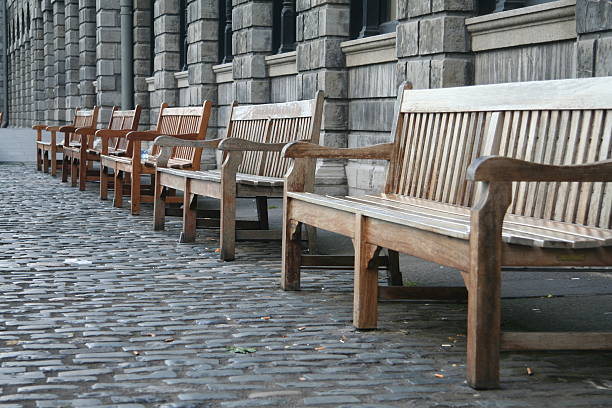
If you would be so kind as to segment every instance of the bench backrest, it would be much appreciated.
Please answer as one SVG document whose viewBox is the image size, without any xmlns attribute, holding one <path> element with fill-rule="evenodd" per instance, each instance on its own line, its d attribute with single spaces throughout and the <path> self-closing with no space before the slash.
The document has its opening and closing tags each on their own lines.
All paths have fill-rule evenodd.
<svg viewBox="0 0 612 408">
<path fill-rule="evenodd" d="M 394 159 L 390 165 L 385 191 L 452 204 L 470 206 L 474 203 L 476 192 L 475 183 L 466 182 L 466 169 L 476 157 L 490 155 L 499 155 L 549 164 L 578 164 L 612 158 L 612 77 L 571 80 L 545 81 L 425 90 L 406 90 L 400 93 L 396 110 Z M 510 213 L 607 228 L 612 228 L 612 183 L 542 183 L 515 183 Z"/>
<path fill-rule="evenodd" d="M 79 128 L 95 128 L 96 126 L 99 108 L 98 106 L 95 106 L 91 109 L 84 109 L 76 108 L 74 114 L 72 126 Z M 69 133 L 68 138 L 69 143 L 75 142 L 80 143 L 80 136 L 73 133 Z"/>
<path fill-rule="evenodd" d="M 108 129 L 115 130 L 131 130 L 135 131 L 138 130 L 141 112 L 141 106 L 137 104 L 134 110 L 121 110 L 116 106 L 113 107 L 109 122 Z M 128 145 L 127 137 L 119 137 L 109 143 L 115 151 L 127 151 Z"/>
<path fill-rule="evenodd" d="M 242 106 L 232 105 L 229 124 L 227 130 L 227 137 L 233 137 L 261 143 L 285 143 L 293 141 L 309 141 L 318 145 L 323 105 L 323 92 L 319 91 L 314 99 L 308 100 L 282 103 Z M 246 152 L 238 172 L 247 174 L 272 177 L 284 177 L 290 162 L 286 159 L 282 158 L 280 152 Z"/>
<path fill-rule="evenodd" d="M 198 135 L 196 140 L 200 140 L 205 138 L 208 127 L 208 122 L 211 114 L 212 104 L 210 101 L 205 101 L 202 106 L 188 107 L 174 107 L 170 108 L 166 103 L 162 104 L 155 130 L 163 135 L 175 136 L 177 135 L 195 133 Z M 175 147 L 170 160 L 176 159 L 187 162 L 191 162 L 195 170 L 199 169 L 200 161 L 202 152 L 202 148 L 184 147 Z M 155 156 L 159 154 L 159 147 L 154 145 L 152 148 L 151 155 Z"/>
</svg>

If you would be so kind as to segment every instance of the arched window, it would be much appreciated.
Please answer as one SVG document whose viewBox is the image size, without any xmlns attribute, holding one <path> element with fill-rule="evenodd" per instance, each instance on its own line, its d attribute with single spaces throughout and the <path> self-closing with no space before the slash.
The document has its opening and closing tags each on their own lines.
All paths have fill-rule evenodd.
<svg viewBox="0 0 612 408">
<path fill-rule="evenodd" d="M 187 70 L 187 50 L 188 46 L 187 37 L 187 9 L 186 0 L 180 0 L 179 7 L 179 59 L 180 70 Z"/>
<path fill-rule="evenodd" d="M 232 0 L 220 0 L 218 3 L 219 20 L 218 25 L 218 36 L 219 40 L 218 51 L 218 61 L 221 63 L 228 63 L 233 60 L 232 41 Z"/>
<path fill-rule="evenodd" d="M 374 35 L 395 31 L 397 23 L 397 0 L 351 0 L 351 7 L 350 32 L 352 38 L 362 38 Z"/>
<path fill-rule="evenodd" d="M 273 0 L 273 21 L 272 44 L 272 51 L 275 53 L 283 53 L 293 51 L 295 50 L 296 34 L 295 36 L 296 26 L 295 0 Z"/>
</svg>

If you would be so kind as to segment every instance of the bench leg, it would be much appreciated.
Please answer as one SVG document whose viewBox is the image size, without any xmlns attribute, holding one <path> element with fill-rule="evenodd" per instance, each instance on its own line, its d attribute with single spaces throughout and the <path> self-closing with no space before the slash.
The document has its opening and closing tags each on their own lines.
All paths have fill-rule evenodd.
<svg viewBox="0 0 612 408">
<path fill-rule="evenodd" d="M 47 151 L 43 151 L 42 156 L 43 154 L 43 172 L 45 173 L 49 173 L 49 156 Z"/>
<path fill-rule="evenodd" d="M 220 228 L 220 258 L 225 261 L 230 261 L 235 259 L 236 224 L 236 206 L 235 187 L 232 192 L 230 189 L 225 190 L 221 201 Z"/>
<path fill-rule="evenodd" d="M 379 253 L 381 248 L 367 243 L 364 231 L 364 221 L 365 217 L 357 213 L 355 222 L 354 247 L 355 251 L 354 272 L 354 284 L 353 325 L 359 329 L 375 329 L 377 325 L 378 283 L 378 261 Z"/>
<path fill-rule="evenodd" d="M 81 177 L 82 179 L 82 174 L 79 174 L 80 166 L 80 162 L 78 166 L 77 167 L 77 162 L 75 158 L 70 158 L 69 162 L 70 166 L 70 172 L 71 184 L 72 188 L 77 186 L 77 180 Z"/>
<path fill-rule="evenodd" d="M 38 147 L 36 150 L 36 167 L 37 171 L 42 171 L 42 158 L 41 151 Z"/>
<path fill-rule="evenodd" d="M 56 176 L 57 174 L 57 154 L 56 150 L 55 150 L 52 145 L 50 154 L 51 168 L 51 174 L 52 176 Z M 64 161 L 65 160 L 61 161 L 64 162 Z M 62 181 L 64 181 L 63 178 Z"/>
<path fill-rule="evenodd" d="M 91 166 L 88 166 L 87 159 L 82 155 L 79 161 L 79 190 L 81 191 L 85 191 L 86 189 L 86 185 L 88 169 Z"/>
<path fill-rule="evenodd" d="M 108 175 L 109 169 L 105 166 L 100 165 L 100 186 L 99 195 L 101 200 L 107 200 L 108 198 L 108 181 L 109 177 Z"/>
<path fill-rule="evenodd" d="M 159 182 L 159 177 L 156 177 L 155 183 L 154 196 L 154 209 L 153 213 L 154 223 L 153 229 L 156 231 L 160 231 L 165 229 L 165 207 L 166 207 L 164 198 L 166 193 L 163 186 Z"/>
<path fill-rule="evenodd" d="M 399 253 L 396 251 L 388 249 L 388 258 L 387 281 L 388 286 L 403 286 L 403 278 L 400 270 L 399 259 Z"/>
<path fill-rule="evenodd" d="M 501 236 L 504 214 L 511 201 L 511 183 L 482 183 L 485 184 L 479 201 L 473 208 L 471 213 L 470 258 L 468 301 L 467 342 L 467 380 L 469 385 L 476 389 L 490 389 L 499 387 L 499 360 L 501 336 L 501 263 L 502 243 Z"/>
<path fill-rule="evenodd" d="M 61 180 L 62 182 L 66 182 L 68 181 L 68 177 L 70 173 L 71 169 L 71 158 L 65 154 L 63 154 L 62 163 L 61 162 L 62 173 Z"/>
<path fill-rule="evenodd" d="M 265 230 L 269 230 L 268 208 L 267 197 L 263 196 L 256 196 L 256 202 L 257 212 L 259 224 L 259 228 Z"/>
<path fill-rule="evenodd" d="M 140 211 L 141 175 L 138 169 L 132 168 L 131 179 L 131 215 L 139 215 Z"/>
<path fill-rule="evenodd" d="M 195 242 L 196 238 L 197 207 L 197 196 L 191 193 L 190 189 L 188 186 L 184 192 L 183 212 L 182 227 L 182 231 L 180 237 L 180 243 L 188 243 Z M 188 179 L 186 183 L 190 183 Z"/>
<path fill-rule="evenodd" d="M 301 236 L 301 223 L 290 219 L 290 215 L 287 206 L 287 201 L 285 201 L 283 222 L 282 249 L 282 261 L 281 286 L 282 290 L 300 290 L 300 271 L 302 254 L 300 242 Z"/>
<path fill-rule="evenodd" d="M 124 175 L 122 171 L 115 170 L 114 179 L 114 196 L 113 203 L 114 207 L 121 208 L 123 201 L 123 191 Z"/>
</svg>

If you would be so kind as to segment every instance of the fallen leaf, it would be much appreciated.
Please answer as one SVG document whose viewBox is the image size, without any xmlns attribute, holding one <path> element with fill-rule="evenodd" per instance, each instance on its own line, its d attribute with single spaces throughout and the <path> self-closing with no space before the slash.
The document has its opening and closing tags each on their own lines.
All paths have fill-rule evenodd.
<svg viewBox="0 0 612 408">
<path fill-rule="evenodd" d="M 176 339 L 172 338 L 167 338 L 163 340 L 165 341 L 163 342 L 172 342 Z"/>
<path fill-rule="evenodd" d="M 140 355 L 140 352 L 138 351 L 133 351 L 132 353 L 135 355 Z"/>
<path fill-rule="evenodd" d="M 345 343 L 348 339 L 347 337 L 343 335 L 340 339 L 339 341 L 342 343 Z"/>
<path fill-rule="evenodd" d="M 298 331 L 302 331 L 306 329 L 306 327 L 298 327 L 297 329 Z"/>
<path fill-rule="evenodd" d="M 272 318 L 269 316 L 264 316 L 260 318 L 263 320 L 269 320 Z"/>
<path fill-rule="evenodd" d="M 7 342 L 6 340 L 6 345 L 15 345 L 19 344 L 19 340 L 8 340 Z"/>
<path fill-rule="evenodd" d="M 156 337 L 156 334 L 154 333 L 149 333 L 145 334 L 145 336 Z"/>
<path fill-rule="evenodd" d="M 236 353 L 239 354 L 244 354 L 255 353 L 257 350 L 254 348 L 249 348 L 233 346 L 226 347 L 226 349 L 230 352 Z"/>
<path fill-rule="evenodd" d="M 325 350 L 325 347 L 323 346 L 319 346 L 321 347 L 317 347 L 314 349 L 318 351 Z"/>
<path fill-rule="evenodd" d="M 534 374 L 533 370 L 529 367 L 527 367 L 526 372 L 527 370 L 527 375 L 532 376 Z"/>
<path fill-rule="evenodd" d="M 221 251 L 221 249 L 220 248 L 216 248 L 214 252 L 216 253 L 220 253 Z"/>
<path fill-rule="evenodd" d="M 444 378 L 444 375 L 443 374 L 435 373 L 434 376 L 438 378 Z"/>
</svg>

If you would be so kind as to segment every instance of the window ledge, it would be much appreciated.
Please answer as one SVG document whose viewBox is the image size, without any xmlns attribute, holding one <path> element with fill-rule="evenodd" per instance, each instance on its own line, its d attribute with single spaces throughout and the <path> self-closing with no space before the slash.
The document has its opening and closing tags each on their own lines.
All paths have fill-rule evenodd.
<svg viewBox="0 0 612 408">
<path fill-rule="evenodd" d="M 147 83 L 147 89 L 150 93 L 151 92 L 155 91 L 154 76 L 149 77 L 145 78 L 145 82 Z"/>
<path fill-rule="evenodd" d="M 274 55 L 266 56 L 265 61 L 268 68 L 268 75 L 271 77 L 276 77 L 280 76 L 293 75 L 297 74 L 297 67 L 296 62 L 297 58 L 297 54 L 296 50 L 291 52 L 288 52 Z"/>
<path fill-rule="evenodd" d="M 356 66 L 377 64 L 396 60 L 396 32 L 390 33 L 342 42 L 341 45 L 342 50 L 346 57 L 346 67 Z"/>
<path fill-rule="evenodd" d="M 221 64 L 213 66 L 212 69 L 216 76 L 216 82 L 219 83 L 233 82 L 233 63 L 231 62 L 229 63 Z"/>
<path fill-rule="evenodd" d="M 575 0 L 562 0 L 543 4 L 466 19 L 467 28 L 472 38 L 472 51 L 481 51 L 539 43 L 576 39 Z"/>
<path fill-rule="evenodd" d="M 182 72 L 178 72 L 174 73 L 174 76 L 177 82 L 177 87 L 180 88 L 185 88 L 189 86 L 188 71 L 180 71 Z"/>
</svg>

